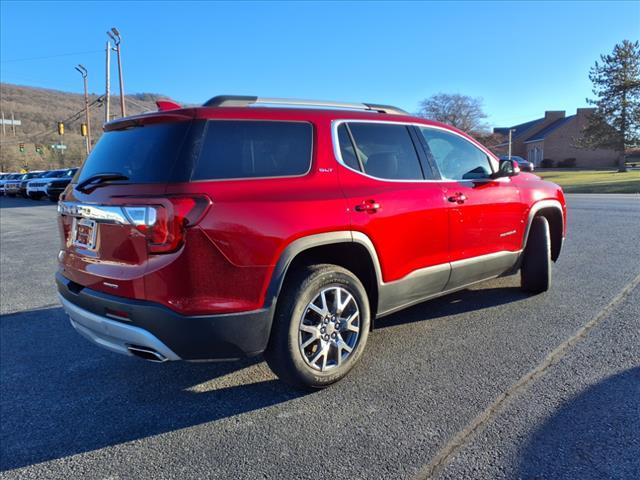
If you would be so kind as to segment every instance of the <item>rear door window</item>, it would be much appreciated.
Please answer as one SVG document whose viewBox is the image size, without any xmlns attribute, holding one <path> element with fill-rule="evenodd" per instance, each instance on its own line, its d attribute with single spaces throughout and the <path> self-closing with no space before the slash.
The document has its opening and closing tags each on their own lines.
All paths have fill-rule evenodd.
<svg viewBox="0 0 640 480">
<path fill-rule="evenodd" d="M 424 178 L 416 150 L 406 125 L 396 124 L 347 122 L 355 143 L 357 154 L 364 167 L 365 173 L 376 178 L 396 180 L 423 180 Z"/>
<path fill-rule="evenodd" d="M 192 180 L 256 178 L 298 176 L 307 173 L 310 169 L 312 153 L 312 125 L 305 122 L 236 120 L 209 120 L 204 135 L 201 152 L 192 176 Z"/>
</svg>

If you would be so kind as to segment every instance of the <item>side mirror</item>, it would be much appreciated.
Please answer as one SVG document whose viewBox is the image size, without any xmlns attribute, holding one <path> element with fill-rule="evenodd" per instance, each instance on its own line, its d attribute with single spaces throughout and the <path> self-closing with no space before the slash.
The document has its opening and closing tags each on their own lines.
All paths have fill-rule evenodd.
<svg viewBox="0 0 640 480">
<path fill-rule="evenodd" d="M 499 170 L 492 175 L 493 178 L 511 177 L 520 174 L 520 168 L 518 164 L 515 160 L 511 159 L 504 159 L 499 161 Z"/>
</svg>

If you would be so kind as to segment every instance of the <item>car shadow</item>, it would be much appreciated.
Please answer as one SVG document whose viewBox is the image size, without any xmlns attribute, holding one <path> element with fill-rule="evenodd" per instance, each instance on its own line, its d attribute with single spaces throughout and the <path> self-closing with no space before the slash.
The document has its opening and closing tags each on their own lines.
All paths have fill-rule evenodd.
<svg viewBox="0 0 640 480">
<path fill-rule="evenodd" d="M 0 379 L 2 387 L 0 402 L 0 470 L 7 470 L 90 451 L 125 442 L 222 419 L 289 401 L 306 394 L 290 388 L 276 379 L 259 359 L 220 363 L 190 363 L 184 362 L 150 363 L 131 357 L 119 355 L 96 347 L 75 332 L 61 308 L 48 308 L 4 315 L 0 322 Z"/>
<path fill-rule="evenodd" d="M 640 367 L 635 367 L 609 377 L 569 400 L 540 427 L 531 436 L 520 453 L 518 478 L 537 479 L 549 478 L 560 479 L 591 478 L 640 478 Z"/>
<path fill-rule="evenodd" d="M 376 329 L 390 327 L 419 321 L 430 320 L 442 317 L 480 310 L 524 300 L 531 297 L 519 287 L 506 286 L 491 288 L 483 288 L 476 290 L 463 290 L 449 294 L 445 296 L 418 304 L 414 306 L 383 318 L 376 322 Z"/>
<path fill-rule="evenodd" d="M 0 321 L 0 470 L 4 471 L 94 450 L 126 442 L 222 419 L 275 405 L 307 395 L 278 381 L 259 358 L 235 362 L 205 363 L 170 362 L 157 364 L 109 352 L 93 345 L 73 330 L 63 309 L 55 307 L 4 315 Z M 386 317 L 376 325 L 380 328 L 437 318 L 522 300 L 529 297 L 518 288 L 507 286 L 457 292 Z"/>
</svg>

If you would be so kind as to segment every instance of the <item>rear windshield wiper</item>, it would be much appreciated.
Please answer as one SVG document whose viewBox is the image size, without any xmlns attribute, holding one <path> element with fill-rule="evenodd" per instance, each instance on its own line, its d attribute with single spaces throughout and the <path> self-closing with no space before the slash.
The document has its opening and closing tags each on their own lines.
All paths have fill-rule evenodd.
<svg viewBox="0 0 640 480">
<path fill-rule="evenodd" d="M 99 173 L 91 176 L 81 182 L 76 186 L 76 190 L 83 192 L 86 191 L 86 187 L 92 185 L 95 187 L 99 184 L 110 181 L 119 180 L 127 180 L 130 178 L 120 173 Z"/>
</svg>

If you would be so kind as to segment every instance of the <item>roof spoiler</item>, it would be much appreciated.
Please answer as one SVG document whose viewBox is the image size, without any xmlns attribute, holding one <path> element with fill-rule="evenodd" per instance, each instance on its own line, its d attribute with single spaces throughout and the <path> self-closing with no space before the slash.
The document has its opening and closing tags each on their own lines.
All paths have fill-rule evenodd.
<svg viewBox="0 0 640 480">
<path fill-rule="evenodd" d="M 104 124 L 103 128 L 105 132 L 109 131 L 122 130 L 147 125 L 151 125 L 160 123 L 184 121 L 189 120 L 194 118 L 194 113 L 192 109 L 183 109 L 180 107 L 182 110 L 178 112 L 166 111 L 154 112 L 133 116 L 118 118 Z"/>
<path fill-rule="evenodd" d="M 169 99 L 159 99 L 155 102 L 158 108 L 158 111 L 166 111 L 179 109 L 183 108 L 181 105 Z"/>
</svg>

